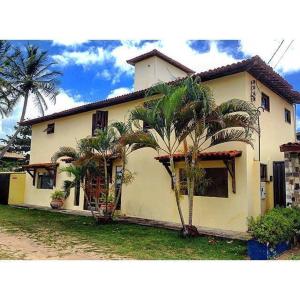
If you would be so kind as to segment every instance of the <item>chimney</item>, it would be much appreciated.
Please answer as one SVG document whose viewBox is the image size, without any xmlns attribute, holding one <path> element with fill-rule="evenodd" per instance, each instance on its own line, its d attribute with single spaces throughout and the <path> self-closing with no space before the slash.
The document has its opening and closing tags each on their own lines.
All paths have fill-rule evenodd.
<svg viewBox="0 0 300 300">
<path fill-rule="evenodd" d="M 155 49 L 151 51 L 126 61 L 135 67 L 134 87 L 134 91 L 142 90 L 150 87 L 159 82 L 167 82 L 182 78 L 195 73 L 195 72 L 187 67 L 167 56 Z"/>
</svg>

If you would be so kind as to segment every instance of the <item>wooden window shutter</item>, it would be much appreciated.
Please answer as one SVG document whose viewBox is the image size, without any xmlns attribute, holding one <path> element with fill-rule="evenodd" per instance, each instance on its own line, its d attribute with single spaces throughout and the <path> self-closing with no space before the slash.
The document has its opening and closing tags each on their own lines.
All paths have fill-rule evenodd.
<svg viewBox="0 0 300 300">
<path fill-rule="evenodd" d="M 103 129 L 107 127 L 108 123 L 108 111 L 96 111 L 96 112 L 92 117 L 92 134 L 94 135 L 95 130 L 98 129 Z"/>
</svg>

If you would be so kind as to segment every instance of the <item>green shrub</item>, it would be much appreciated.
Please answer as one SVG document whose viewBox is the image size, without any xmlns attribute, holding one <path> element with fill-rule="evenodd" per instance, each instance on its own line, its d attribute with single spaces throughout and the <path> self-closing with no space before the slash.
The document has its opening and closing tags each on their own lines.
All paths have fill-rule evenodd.
<svg viewBox="0 0 300 300">
<path fill-rule="evenodd" d="M 292 222 L 293 226 L 294 233 L 295 232 L 299 232 L 300 230 L 300 209 L 298 208 L 276 208 L 282 215 L 286 217 Z"/>
<path fill-rule="evenodd" d="M 50 196 L 52 200 L 60 199 L 64 199 L 65 193 L 63 191 L 59 190 L 55 190 L 51 195 L 52 196 Z"/>
<path fill-rule="evenodd" d="M 265 244 L 269 244 L 273 246 L 281 242 L 291 240 L 295 233 L 294 228 L 295 230 L 294 217 L 294 213 L 283 211 L 284 210 L 293 210 L 290 208 L 280 209 L 276 208 L 271 210 L 264 215 L 256 218 L 251 217 L 248 224 L 249 226 L 249 231 L 253 238 L 260 242 Z"/>
</svg>

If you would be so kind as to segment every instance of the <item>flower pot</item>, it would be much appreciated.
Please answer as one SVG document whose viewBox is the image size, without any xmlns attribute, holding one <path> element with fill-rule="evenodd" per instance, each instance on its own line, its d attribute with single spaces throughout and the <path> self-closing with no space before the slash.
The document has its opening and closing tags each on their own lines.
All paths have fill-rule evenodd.
<svg viewBox="0 0 300 300">
<path fill-rule="evenodd" d="M 110 202 L 108 203 L 107 204 L 102 202 L 101 204 L 100 202 L 100 209 L 103 213 L 104 214 L 110 215 L 112 213 L 114 206 L 114 204 Z"/>
<path fill-rule="evenodd" d="M 253 239 L 249 240 L 247 245 L 248 247 L 248 256 L 249 256 L 251 260 L 266 260 L 274 257 L 290 249 L 291 249 L 291 243 L 288 241 L 282 242 L 272 247 L 269 245 L 261 243 Z"/>
<path fill-rule="evenodd" d="M 51 199 L 50 205 L 52 209 L 60 209 L 62 208 L 64 204 L 64 200 L 62 199 L 53 199 L 52 201 Z"/>
</svg>

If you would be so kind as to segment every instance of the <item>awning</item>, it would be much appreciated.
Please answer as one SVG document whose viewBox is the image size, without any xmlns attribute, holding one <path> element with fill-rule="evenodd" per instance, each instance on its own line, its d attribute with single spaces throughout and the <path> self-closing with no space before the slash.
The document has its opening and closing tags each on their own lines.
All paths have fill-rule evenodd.
<svg viewBox="0 0 300 300">
<path fill-rule="evenodd" d="M 53 175 L 53 184 L 55 187 L 56 183 L 56 178 L 58 163 L 34 163 L 36 164 L 31 164 L 23 166 L 21 167 L 26 170 L 26 171 L 33 179 L 33 185 L 35 185 L 36 175 L 37 168 L 38 169 L 44 169 L 48 171 L 49 173 Z"/>
<path fill-rule="evenodd" d="M 280 146 L 280 151 L 283 152 L 300 152 L 300 143 L 298 142 L 291 142 L 284 144 Z"/>
<path fill-rule="evenodd" d="M 202 161 L 207 161 L 222 160 L 224 163 L 232 179 L 232 192 L 236 194 L 236 187 L 235 164 L 235 159 L 236 157 L 240 157 L 242 155 L 242 151 L 236 150 L 229 150 L 229 151 L 207 152 L 202 152 L 198 154 L 198 158 Z M 158 156 L 154 158 L 161 163 L 162 163 L 165 168 L 170 176 L 171 178 L 171 171 L 169 167 L 169 160 L 170 156 L 168 155 L 161 155 L 163 156 Z M 184 153 L 177 153 L 173 155 L 173 157 L 175 162 L 182 161 L 184 161 L 185 158 Z M 173 190 L 173 186 L 172 177 L 171 179 L 171 184 Z"/>
<path fill-rule="evenodd" d="M 30 164 L 22 166 L 23 168 L 27 170 L 27 169 L 31 170 L 41 168 L 49 169 L 58 168 L 56 167 L 60 164 L 56 163 L 37 163 L 35 164 Z"/>
<path fill-rule="evenodd" d="M 203 161 L 214 160 L 220 160 L 229 159 L 237 157 L 241 157 L 242 151 L 234 150 L 230 150 L 228 151 L 208 152 L 203 152 L 198 154 L 198 158 Z M 177 153 L 173 155 L 174 161 L 183 161 L 185 157 L 183 153 Z M 159 156 L 155 157 L 155 159 L 161 162 L 168 162 L 169 160 L 169 155 L 161 155 L 163 156 Z"/>
</svg>

